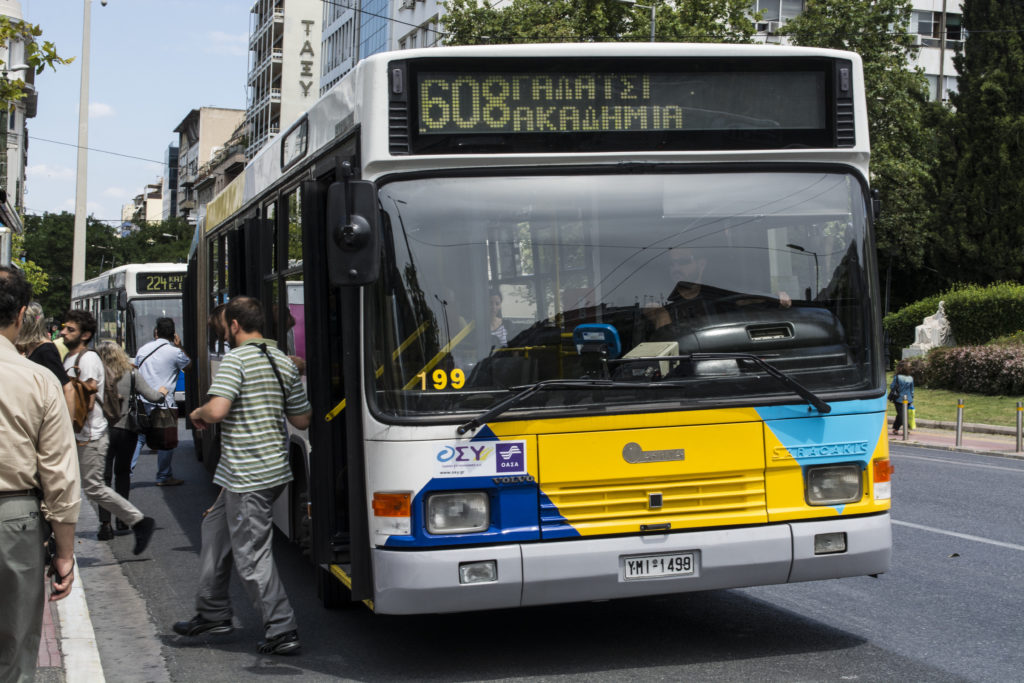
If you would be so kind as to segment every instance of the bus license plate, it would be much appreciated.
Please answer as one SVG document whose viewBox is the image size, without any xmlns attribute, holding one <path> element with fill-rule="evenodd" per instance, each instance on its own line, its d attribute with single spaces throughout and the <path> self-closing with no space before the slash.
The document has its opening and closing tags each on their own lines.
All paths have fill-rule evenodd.
<svg viewBox="0 0 1024 683">
<path fill-rule="evenodd" d="M 689 552 L 626 557 L 623 558 L 623 580 L 638 580 L 671 576 L 685 576 L 695 574 L 696 562 L 693 553 Z"/>
</svg>

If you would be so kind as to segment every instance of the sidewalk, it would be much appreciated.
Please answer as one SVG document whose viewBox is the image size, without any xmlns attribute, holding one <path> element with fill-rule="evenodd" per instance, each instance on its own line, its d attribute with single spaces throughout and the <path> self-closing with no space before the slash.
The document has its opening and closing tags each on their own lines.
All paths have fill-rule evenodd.
<svg viewBox="0 0 1024 683">
<path fill-rule="evenodd" d="M 970 423 L 964 423 L 962 430 L 961 446 L 956 445 L 955 423 L 916 419 L 917 428 L 909 431 L 905 442 L 901 433 L 894 436 L 891 431 L 891 421 L 889 421 L 889 440 L 891 444 L 907 444 L 952 450 L 1010 457 L 1024 458 L 1024 453 L 1016 452 L 1016 432 L 1014 428 Z"/>
</svg>

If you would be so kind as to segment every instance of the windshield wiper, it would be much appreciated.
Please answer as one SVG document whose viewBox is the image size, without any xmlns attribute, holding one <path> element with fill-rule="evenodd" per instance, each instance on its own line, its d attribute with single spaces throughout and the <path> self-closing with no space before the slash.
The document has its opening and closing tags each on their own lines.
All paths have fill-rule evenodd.
<svg viewBox="0 0 1024 683">
<path fill-rule="evenodd" d="M 483 424 L 525 400 L 540 391 L 547 389 L 572 388 L 609 388 L 621 384 L 608 379 L 554 379 L 539 381 L 533 384 L 514 387 L 510 387 L 510 390 L 519 392 L 504 400 L 480 415 L 461 425 L 456 430 L 458 435 L 462 435 L 469 431 L 477 429 Z"/>
<path fill-rule="evenodd" d="M 632 357 L 613 360 L 608 364 L 628 363 L 644 361 L 650 362 L 681 361 L 730 360 L 747 361 L 753 363 L 792 390 L 809 403 L 822 414 L 828 414 L 832 408 L 823 400 L 797 381 L 777 368 L 767 361 L 753 354 L 716 352 L 702 352 L 675 356 Z"/>
</svg>

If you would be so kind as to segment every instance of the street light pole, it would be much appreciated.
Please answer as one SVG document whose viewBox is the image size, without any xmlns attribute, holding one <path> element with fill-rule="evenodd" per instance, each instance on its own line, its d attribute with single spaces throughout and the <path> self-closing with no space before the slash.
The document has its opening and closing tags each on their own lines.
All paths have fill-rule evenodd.
<svg viewBox="0 0 1024 683">
<path fill-rule="evenodd" d="M 81 84 L 80 89 L 76 183 L 76 197 L 73 242 L 73 253 L 71 282 L 72 286 L 85 280 L 85 269 L 87 182 L 88 109 L 89 95 L 90 10 L 91 0 L 84 0 L 84 9 L 81 63 Z"/>
<path fill-rule="evenodd" d="M 645 5 L 637 4 L 635 0 L 616 0 L 619 2 L 638 8 L 650 10 L 650 42 L 655 42 L 656 38 L 655 34 L 656 18 L 656 5 L 653 4 L 653 0 L 651 5 Z"/>
</svg>

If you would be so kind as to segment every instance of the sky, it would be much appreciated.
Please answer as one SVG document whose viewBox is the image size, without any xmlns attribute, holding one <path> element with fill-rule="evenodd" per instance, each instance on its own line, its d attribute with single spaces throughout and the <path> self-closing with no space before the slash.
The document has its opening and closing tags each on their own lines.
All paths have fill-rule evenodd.
<svg viewBox="0 0 1024 683">
<path fill-rule="evenodd" d="M 98 220 L 120 221 L 122 206 L 163 175 L 163 161 L 167 147 L 178 140 L 174 129 L 193 109 L 205 106 L 245 109 L 249 21 L 252 0 L 109 0 L 105 7 L 95 0 L 91 1 L 90 91 L 89 96 L 87 211 Z M 41 41 L 52 41 L 61 57 L 75 57 L 75 62 L 37 75 L 35 84 L 39 96 L 37 117 L 27 120 L 29 140 L 25 203 L 26 214 L 74 211 L 75 203 L 83 19 L 85 0 L 20 0 L 24 19 L 42 28 Z"/>
</svg>

